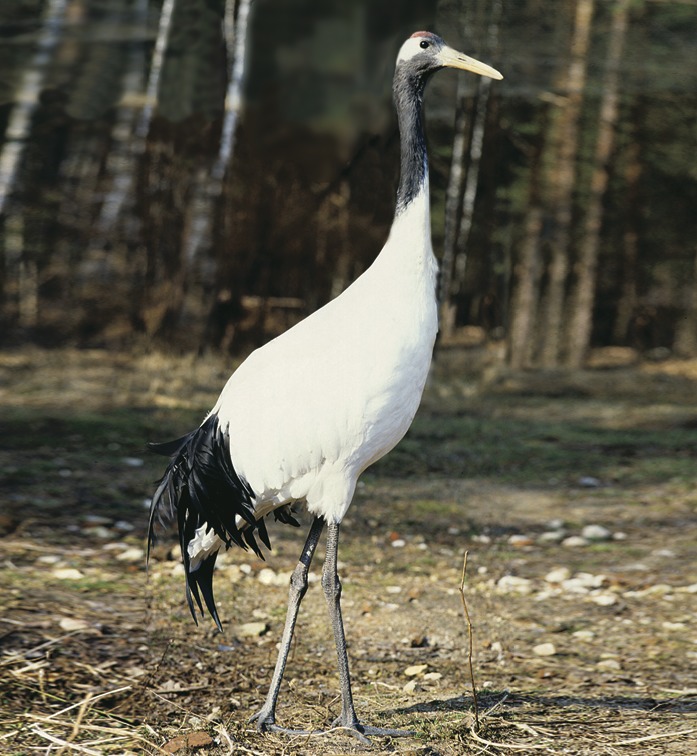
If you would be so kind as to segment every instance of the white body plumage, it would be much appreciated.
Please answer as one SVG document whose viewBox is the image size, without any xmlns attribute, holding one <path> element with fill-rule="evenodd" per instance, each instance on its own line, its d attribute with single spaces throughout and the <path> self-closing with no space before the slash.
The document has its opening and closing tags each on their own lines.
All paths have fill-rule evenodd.
<svg viewBox="0 0 697 756">
<path fill-rule="evenodd" d="M 217 415 L 222 428 L 229 430 L 231 460 L 237 472 L 255 492 L 254 508 L 258 518 L 287 502 L 305 500 L 309 512 L 335 522 L 341 521 L 350 504 L 358 478 L 367 467 L 392 449 L 406 433 L 416 413 L 428 374 L 437 328 L 436 282 L 437 266 L 431 247 L 428 181 L 427 176 L 420 192 L 394 222 L 384 248 L 369 269 L 334 300 L 280 336 L 253 352 L 229 379 L 211 413 Z M 202 526 L 188 546 L 192 569 L 223 542 L 210 530 Z"/>
</svg>

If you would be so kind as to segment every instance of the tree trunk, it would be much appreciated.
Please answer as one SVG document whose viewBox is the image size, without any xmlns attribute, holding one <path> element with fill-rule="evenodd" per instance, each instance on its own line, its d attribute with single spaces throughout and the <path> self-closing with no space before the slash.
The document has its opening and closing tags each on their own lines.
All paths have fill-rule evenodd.
<svg viewBox="0 0 697 756">
<path fill-rule="evenodd" d="M 240 0 L 235 16 L 235 0 L 227 0 L 225 6 L 224 29 L 228 60 L 230 67 L 227 92 L 225 98 L 225 115 L 220 140 L 218 154 L 209 174 L 205 169 L 199 171 L 196 178 L 193 199 L 191 203 L 187 237 L 185 241 L 185 260 L 192 262 L 198 257 L 200 249 L 211 242 L 211 224 L 214 204 L 221 195 L 223 179 L 233 156 L 237 125 L 242 106 L 242 89 L 245 71 L 247 32 L 251 0 Z"/>
<path fill-rule="evenodd" d="M 550 202 L 553 208 L 553 228 L 550 242 L 551 252 L 546 296 L 543 309 L 542 338 L 540 361 L 543 367 L 556 367 L 559 363 L 563 330 L 562 323 L 567 278 L 568 274 L 574 185 L 576 180 L 576 159 L 579 137 L 579 120 L 586 77 L 586 69 L 592 18 L 595 0 L 577 0 L 569 68 L 566 74 L 564 90 L 566 95 L 554 126 L 553 163 L 547 168 L 550 172 Z"/>
<path fill-rule="evenodd" d="M 468 84 L 466 77 L 458 77 L 457 88 L 457 103 L 450 171 L 445 201 L 443 253 L 441 258 L 440 269 L 439 301 L 440 305 L 440 320 L 439 327 L 442 340 L 451 336 L 455 326 L 454 308 L 450 300 L 450 295 L 455 255 L 458 213 L 464 175 L 464 160 L 467 124 L 467 110 L 466 95 Z"/>
<path fill-rule="evenodd" d="M 15 188 L 16 177 L 20 165 L 31 127 L 32 117 L 37 107 L 48 67 L 51 61 L 53 51 L 60 39 L 68 0 L 49 0 L 42 28 L 37 43 L 37 50 L 31 62 L 26 69 L 18 90 L 14 106 L 9 115 L 3 148 L 0 154 L 0 215 L 4 212 L 6 203 L 10 194 Z"/>
<path fill-rule="evenodd" d="M 523 237 L 520 243 L 518 257 L 513 270 L 513 286 L 510 309 L 510 326 L 507 333 L 507 361 L 510 367 L 517 370 L 531 367 L 533 360 L 533 354 L 542 264 L 540 250 L 540 242 L 543 220 L 543 211 L 541 197 L 542 158 L 544 147 L 544 139 L 547 132 L 547 108 L 542 112 L 538 138 L 529 156 L 530 169 L 529 176 L 527 208 L 523 229 Z"/>
<path fill-rule="evenodd" d="M 0 216 L 7 213 L 5 224 L 5 270 L 4 283 L 10 298 L 15 295 L 17 319 L 20 326 L 31 328 L 38 323 L 38 268 L 36 259 L 27 252 L 25 241 L 23 212 L 18 206 L 7 212 L 11 195 L 17 188 L 19 171 L 30 136 L 33 116 L 37 108 L 47 71 L 52 59 L 54 50 L 60 40 L 66 11 L 67 0 L 49 0 L 34 56 L 26 68 L 16 93 L 15 102 L 9 114 L 0 157 Z"/>
<path fill-rule="evenodd" d="M 674 350 L 680 357 L 694 357 L 697 353 L 697 250 L 696 248 L 693 266 L 692 280 L 685 287 L 685 311 L 676 328 L 674 343 Z"/>
<path fill-rule="evenodd" d="M 597 137 L 593 166 L 590 195 L 576 267 L 576 284 L 570 300 L 570 305 L 566 360 L 566 366 L 577 369 L 582 366 L 589 348 L 592 326 L 602 214 L 602 203 L 608 184 L 608 172 L 607 167 L 613 149 L 618 110 L 619 66 L 627 31 L 630 0 L 617 0 L 613 13 L 612 27 L 609 38 Z"/>
<path fill-rule="evenodd" d="M 130 194 L 134 175 L 137 169 L 136 160 L 144 152 L 144 139 L 133 139 L 134 131 L 142 131 L 142 113 L 138 120 L 136 103 L 143 89 L 143 55 L 139 46 L 134 46 L 130 53 L 122 79 L 122 94 L 111 132 L 112 146 L 107 157 L 106 172 L 109 183 L 96 225 L 96 237 L 92 246 L 101 247 L 112 233 L 127 198 Z M 133 22 L 136 27 L 145 30 L 147 26 L 148 0 L 137 0 L 133 9 Z M 165 25 L 165 31 L 169 28 L 169 19 Z"/>
<path fill-rule="evenodd" d="M 622 242 L 622 254 L 621 287 L 613 329 L 613 341 L 618 344 L 626 344 L 629 331 L 629 325 L 638 303 L 637 266 L 638 261 L 639 223 L 639 188 L 642 166 L 640 159 L 641 151 L 641 143 L 637 136 L 633 135 L 628 146 L 627 165 L 625 171 L 626 190 L 625 195 L 626 214 L 624 219 L 625 227 Z"/>
<path fill-rule="evenodd" d="M 465 100 L 466 79 L 462 76 L 458 82 L 458 106 L 449 183 L 446 195 L 446 208 L 444 242 L 444 249 L 441 265 L 440 301 L 441 307 L 441 338 L 446 339 L 451 336 L 455 325 L 455 312 L 450 298 L 463 287 L 466 270 L 467 256 L 467 246 L 472 226 L 489 100 L 491 79 L 484 77 L 478 78 L 478 93 L 469 147 L 468 166 L 463 187 L 463 165 L 467 126 Z M 485 49 L 492 56 L 497 49 L 502 9 L 502 0 L 495 0 L 490 11 L 490 20 L 487 31 Z M 459 225 L 457 225 L 457 208 L 462 192 L 462 201 Z"/>
</svg>

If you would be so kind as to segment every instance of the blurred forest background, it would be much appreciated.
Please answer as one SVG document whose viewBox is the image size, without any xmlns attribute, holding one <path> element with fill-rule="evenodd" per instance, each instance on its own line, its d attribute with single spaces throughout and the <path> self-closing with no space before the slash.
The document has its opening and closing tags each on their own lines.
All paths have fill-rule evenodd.
<svg viewBox="0 0 697 756">
<path fill-rule="evenodd" d="M 404 38 L 421 27 L 440 32 L 450 44 L 501 69 L 503 82 L 452 73 L 436 77 L 427 93 L 434 241 L 441 264 L 441 343 L 497 342 L 511 367 L 581 367 L 592 347 L 625 346 L 638 354 L 697 355 L 697 5 L 696 0 L 107 0 L 4 0 L 0 5 L 0 343 L 127 348 L 144 343 L 191 351 L 213 349 L 241 354 L 283 330 L 340 292 L 371 263 L 384 242 L 392 217 L 398 166 L 398 139 L 390 95 L 395 54 Z"/>
</svg>

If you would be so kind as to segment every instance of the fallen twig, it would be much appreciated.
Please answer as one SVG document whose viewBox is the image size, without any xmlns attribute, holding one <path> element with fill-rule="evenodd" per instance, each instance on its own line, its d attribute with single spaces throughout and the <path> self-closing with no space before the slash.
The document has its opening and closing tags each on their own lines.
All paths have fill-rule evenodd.
<svg viewBox="0 0 697 756">
<path fill-rule="evenodd" d="M 467 565 L 468 551 L 465 551 L 463 563 L 462 574 L 459 589 L 468 630 L 468 663 L 470 679 L 472 691 L 475 722 L 475 729 L 478 730 L 479 726 L 478 701 L 473 669 L 473 629 L 466 601 L 464 589 L 466 578 L 466 569 Z"/>
<path fill-rule="evenodd" d="M 510 744 L 492 741 L 486 739 L 479 736 L 474 727 L 470 729 L 470 733 L 474 740 L 486 746 L 517 751 L 542 750 L 546 750 L 550 747 L 548 745 L 521 744 Z"/>
<path fill-rule="evenodd" d="M 156 750 L 161 753 L 168 753 L 155 743 L 142 736 L 133 730 L 126 730 L 122 728 L 111 727 L 100 725 L 96 725 L 82 722 L 80 725 L 80 729 L 85 731 L 96 732 L 115 736 L 115 739 L 124 738 L 134 740 Z M 50 716 L 45 716 L 26 713 L 26 717 L 51 726 L 68 727 L 73 727 L 74 722 L 51 719 Z M 74 744 L 64 740 L 60 740 L 61 745 L 68 744 L 70 748 L 75 748 Z M 38 728 L 41 729 L 38 724 L 33 724 L 29 726 L 29 730 L 34 731 Z M 158 735 L 147 725 L 143 726 L 154 734 L 152 735 Z"/>
<path fill-rule="evenodd" d="M 104 692 L 97 695 L 88 694 L 86 698 L 76 703 L 62 709 L 47 716 L 46 719 L 54 719 L 76 708 L 83 707 L 88 700 L 92 704 L 100 699 L 132 689 L 132 685 L 128 685 L 122 687 Z"/>
<path fill-rule="evenodd" d="M 632 745 L 640 743 L 662 739 L 682 736 L 691 734 L 697 732 L 697 728 L 693 728 L 691 729 L 674 732 L 666 733 L 661 733 L 633 738 L 615 742 L 611 745 L 616 746 Z"/>
<path fill-rule="evenodd" d="M 62 747 L 61 751 L 67 747 L 80 753 L 87 754 L 90 756 L 101 756 L 101 751 L 93 750 L 77 744 L 71 743 L 63 739 L 57 737 L 47 732 L 35 724 L 30 728 L 33 733 L 46 740 Z"/>
</svg>

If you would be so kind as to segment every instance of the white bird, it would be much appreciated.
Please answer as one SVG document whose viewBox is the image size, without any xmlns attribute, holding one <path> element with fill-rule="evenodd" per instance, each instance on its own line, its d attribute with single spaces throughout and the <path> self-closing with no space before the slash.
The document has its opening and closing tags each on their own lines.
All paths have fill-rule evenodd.
<svg viewBox="0 0 697 756">
<path fill-rule="evenodd" d="M 291 580 L 288 610 L 277 663 L 264 705 L 254 718 L 260 731 L 298 732 L 275 725 L 276 705 L 300 603 L 307 589 L 310 564 L 325 523 L 328 531 L 322 581 L 335 638 L 342 703 L 341 715 L 335 723 L 363 741 L 369 735 L 405 735 L 403 731 L 364 726 L 358 720 L 353 703 L 340 601 L 341 585 L 337 572 L 339 530 L 362 472 L 401 441 L 415 416 L 428 374 L 437 330 L 436 263 L 431 244 L 428 164 L 422 117 L 423 91 L 430 74 L 447 66 L 501 80 L 500 72 L 447 46 L 439 36 L 421 31 L 408 38 L 398 53 L 393 89 L 401 139 L 401 167 L 394 218 L 387 241 L 372 265 L 343 293 L 280 336 L 253 352 L 230 377 L 213 409 L 199 428 L 179 440 L 150 447 L 172 458 L 151 502 L 149 540 L 152 544 L 154 519 L 168 505 L 177 516 L 189 607 L 196 620 L 194 600 L 203 614 L 202 600 L 222 631 L 211 587 L 217 552 L 234 544 L 261 554 L 255 535 L 270 549 L 264 518 L 273 512 L 278 520 L 296 524 L 290 506 L 301 501 L 315 518 Z"/>
</svg>

